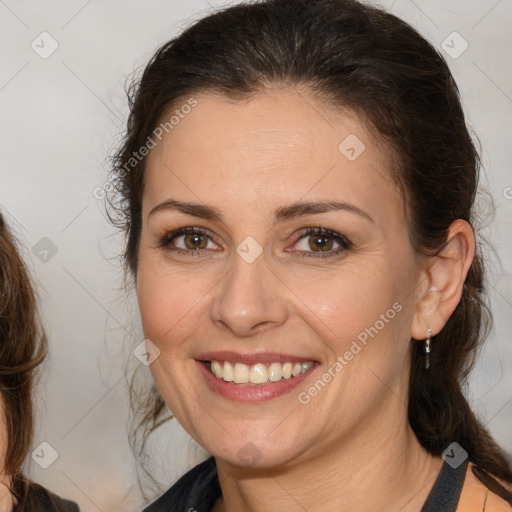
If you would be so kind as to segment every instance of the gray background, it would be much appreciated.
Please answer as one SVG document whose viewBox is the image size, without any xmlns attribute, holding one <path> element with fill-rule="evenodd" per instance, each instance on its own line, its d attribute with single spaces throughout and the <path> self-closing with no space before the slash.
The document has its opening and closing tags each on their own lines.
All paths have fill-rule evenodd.
<svg viewBox="0 0 512 512">
<path fill-rule="evenodd" d="M 34 448 L 47 441 L 59 456 L 46 470 L 30 459 L 29 470 L 32 478 L 79 502 L 84 512 L 137 510 L 141 500 L 135 484 L 134 462 L 127 441 L 127 400 L 124 368 L 134 346 L 142 340 L 136 309 L 121 289 L 122 277 L 117 258 L 122 243 L 106 221 L 100 196 L 110 153 L 122 131 L 127 112 L 123 89 L 125 79 L 135 68 L 143 65 L 157 47 L 191 22 L 227 2 L 199 0 L 180 1 L 72 0 L 66 1 L 0 0 L 0 87 L 1 129 L 0 207 L 25 248 L 25 256 L 40 283 L 42 307 L 51 340 L 51 354 L 38 390 L 39 422 Z M 512 82 L 510 61 L 512 8 L 511 0 L 389 0 L 377 2 L 411 23 L 436 46 L 449 45 L 445 54 L 458 82 L 469 122 L 481 140 L 484 167 L 483 182 L 496 204 L 495 220 L 482 233 L 498 248 L 487 256 L 495 326 L 470 381 L 469 397 L 477 412 L 503 447 L 512 454 L 512 293 L 511 262 L 512 178 L 511 170 Z M 177 425 L 169 425 L 153 442 L 156 474 L 165 487 L 204 456 Z M 51 461 L 53 450 L 45 445 L 36 452 L 43 464 Z M 58 44 L 56 52 L 44 59 L 40 56 L 54 44 L 40 32 L 47 31 Z M 457 31 L 470 46 L 454 59 L 464 43 L 452 32 Z M 491 206 L 486 195 L 480 203 L 484 214 Z"/>
</svg>

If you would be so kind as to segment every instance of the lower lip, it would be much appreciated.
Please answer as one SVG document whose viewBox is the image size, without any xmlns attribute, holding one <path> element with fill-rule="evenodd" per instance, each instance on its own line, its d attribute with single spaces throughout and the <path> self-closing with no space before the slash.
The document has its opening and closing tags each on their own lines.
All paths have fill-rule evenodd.
<svg viewBox="0 0 512 512">
<path fill-rule="evenodd" d="M 232 382 L 227 382 L 214 376 L 205 362 L 195 360 L 208 385 L 213 391 L 231 400 L 242 402 L 257 402 L 269 400 L 288 394 L 295 388 L 301 384 L 316 368 L 319 364 L 315 362 L 311 368 L 299 376 L 259 385 L 240 384 L 236 384 Z"/>
</svg>

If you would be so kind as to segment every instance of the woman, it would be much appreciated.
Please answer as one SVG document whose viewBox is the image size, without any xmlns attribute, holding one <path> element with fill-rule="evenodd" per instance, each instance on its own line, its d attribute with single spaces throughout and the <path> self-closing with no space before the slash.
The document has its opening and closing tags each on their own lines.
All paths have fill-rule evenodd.
<svg viewBox="0 0 512 512">
<path fill-rule="evenodd" d="M 0 213 L 0 409 L 0 455 L 2 463 L 0 486 L 0 512 L 73 512 L 79 510 L 77 505 L 69 501 L 61 499 L 38 484 L 31 482 L 23 476 L 22 466 L 26 458 L 32 441 L 34 424 L 33 393 L 35 374 L 46 355 L 47 349 L 46 337 L 37 317 L 35 296 L 28 271 L 19 254 L 14 240 Z"/>
<path fill-rule="evenodd" d="M 147 66 L 133 96 L 126 138 L 116 157 L 113 179 L 120 196 L 114 201 L 127 236 L 125 260 L 134 278 L 152 376 L 161 396 L 154 397 L 143 412 L 145 432 L 157 427 L 167 405 L 183 427 L 213 457 L 192 470 L 145 510 L 246 511 L 493 511 L 510 510 L 512 473 L 504 454 L 474 416 L 461 390 L 486 327 L 482 263 L 471 222 L 480 164 L 468 132 L 455 83 L 441 55 L 410 26 L 382 10 L 351 0 L 264 0 L 232 7 L 204 18 L 161 48 Z"/>
</svg>

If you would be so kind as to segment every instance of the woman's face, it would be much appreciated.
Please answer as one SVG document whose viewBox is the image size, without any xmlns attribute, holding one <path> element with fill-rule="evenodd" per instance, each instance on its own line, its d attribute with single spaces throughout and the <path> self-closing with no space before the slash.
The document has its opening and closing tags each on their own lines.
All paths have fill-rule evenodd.
<svg viewBox="0 0 512 512">
<path fill-rule="evenodd" d="M 283 87 L 239 102 L 213 93 L 196 94 L 197 105 L 173 127 L 149 154 L 146 171 L 137 282 L 137 292 L 145 336 L 161 351 L 150 367 L 157 386 L 172 412 L 192 437 L 214 456 L 234 464 L 272 467 L 325 454 L 360 436 L 392 431 L 406 412 L 411 324 L 423 283 L 422 272 L 409 241 L 402 197 L 389 174 L 390 160 L 384 149 L 353 114 L 336 112 L 307 93 Z M 190 232 L 173 233 L 186 227 Z"/>
</svg>

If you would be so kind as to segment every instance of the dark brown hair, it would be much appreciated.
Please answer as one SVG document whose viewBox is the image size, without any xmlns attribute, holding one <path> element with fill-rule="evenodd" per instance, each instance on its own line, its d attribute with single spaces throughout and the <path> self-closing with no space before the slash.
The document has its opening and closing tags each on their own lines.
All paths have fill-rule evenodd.
<svg viewBox="0 0 512 512">
<path fill-rule="evenodd" d="M 235 98 L 249 97 L 270 86 L 297 85 L 336 107 L 350 110 L 385 141 L 397 165 L 390 171 L 402 190 L 407 211 L 411 243 L 418 254 L 436 254 L 445 243 L 449 225 L 458 218 L 475 225 L 472 210 L 477 190 L 480 165 L 478 154 L 467 128 L 456 85 L 445 61 L 438 51 L 407 23 L 380 9 L 352 0 L 263 0 L 233 6 L 203 18 L 158 50 L 145 69 L 140 80 L 130 92 L 130 113 L 124 143 L 115 156 L 112 179 L 116 196 L 111 199 L 113 221 L 128 235 L 124 263 L 136 275 L 140 230 L 145 158 L 128 170 L 127 165 L 168 112 L 192 95 L 204 91 L 213 91 Z M 412 359 L 408 410 L 410 423 L 419 441 L 430 454 L 439 455 L 455 440 L 464 448 L 475 463 L 496 476 L 512 482 L 512 473 L 503 453 L 471 410 L 462 390 L 474 362 L 477 349 L 487 334 L 491 316 L 486 306 L 483 261 L 478 248 L 464 285 L 462 299 L 444 328 L 433 340 L 430 370 L 424 371 L 424 355 L 419 343 L 411 343 Z M 161 397 L 153 391 L 152 399 L 141 412 L 140 424 L 145 436 L 157 426 L 165 409 Z"/>
<path fill-rule="evenodd" d="M 8 229 L 0 213 L 0 392 L 7 430 L 7 447 L 3 464 L 3 471 L 11 480 L 11 491 L 18 501 L 22 501 L 26 492 L 28 483 L 22 475 L 22 465 L 27 455 L 32 440 L 34 424 L 33 388 L 36 370 L 45 357 L 47 349 L 45 333 L 38 320 L 35 295 L 28 269 L 21 258 L 14 238 Z"/>
</svg>

